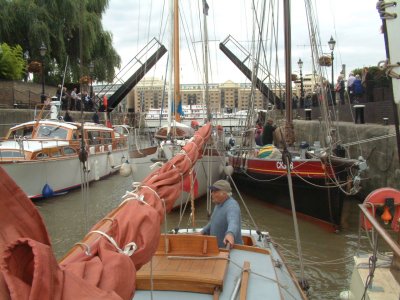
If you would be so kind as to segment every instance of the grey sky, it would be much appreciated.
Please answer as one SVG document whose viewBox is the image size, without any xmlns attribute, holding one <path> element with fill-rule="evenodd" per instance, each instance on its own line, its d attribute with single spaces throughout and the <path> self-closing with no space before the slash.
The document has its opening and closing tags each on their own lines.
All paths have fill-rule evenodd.
<svg viewBox="0 0 400 300">
<path fill-rule="evenodd" d="M 377 65 L 379 61 L 385 59 L 385 53 L 383 36 L 380 32 L 381 22 L 375 6 L 377 0 L 319 0 L 313 2 L 317 12 L 319 23 L 319 32 L 324 52 L 330 53 L 327 42 L 332 34 L 336 41 L 334 66 L 335 78 L 340 71 L 342 64 L 346 64 L 347 73 L 354 68 Z M 156 37 L 169 49 L 169 28 L 165 28 L 168 15 L 169 0 L 111 0 L 110 5 L 103 19 L 103 27 L 113 33 L 113 44 L 122 59 L 122 66 L 133 58 L 151 38 Z M 209 7 L 208 26 L 210 43 L 211 75 L 210 82 L 219 83 L 231 80 L 244 83 L 246 79 L 241 73 L 226 57 L 218 48 L 219 43 L 230 34 L 245 45 L 247 41 L 251 39 L 252 26 L 251 7 L 251 0 L 208 0 Z M 182 18 L 180 31 L 181 37 L 181 83 L 201 83 L 201 73 L 196 65 L 196 59 L 193 51 L 189 53 L 187 44 L 187 40 L 197 48 L 197 61 L 202 69 L 202 61 L 200 47 L 201 34 L 199 9 L 202 0 L 187 0 L 180 1 Z M 303 73 L 309 73 L 311 69 L 311 58 L 304 6 L 304 2 L 300 0 L 291 0 L 292 28 L 292 73 L 298 72 L 297 62 L 300 57 L 304 62 Z M 152 76 L 160 78 L 165 75 L 166 56 L 145 76 Z M 331 80 L 331 68 L 325 68 L 325 75 Z M 278 3 L 282 6 L 283 1 L 267 1 L 268 5 L 272 2 Z M 190 37 L 186 37 L 189 31 Z"/>
</svg>

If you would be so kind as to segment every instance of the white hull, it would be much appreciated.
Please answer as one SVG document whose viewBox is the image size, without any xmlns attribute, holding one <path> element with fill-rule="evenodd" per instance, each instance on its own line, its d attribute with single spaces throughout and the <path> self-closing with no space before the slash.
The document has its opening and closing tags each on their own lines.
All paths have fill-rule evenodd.
<svg viewBox="0 0 400 300">
<path fill-rule="evenodd" d="M 213 122 L 224 127 L 243 127 L 245 126 L 246 118 L 244 117 L 237 117 L 235 118 L 221 118 L 213 119 Z M 160 126 L 160 120 L 158 119 L 146 119 L 145 122 L 146 126 L 152 128 L 159 128 Z M 188 126 L 191 126 L 191 122 L 194 120 L 198 122 L 200 124 L 204 124 L 205 122 L 203 118 L 197 118 L 191 119 L 187 118 L 183 118 L 180 122 Z M 166 123 L 166 120 L 162 118 L 161 123 L 162 125 Z"/>
<path fill-rule="evenodd" d="M 48 184 L 54 192 L 63 192 L 75 188 L 81 184 L 81 174 L 82 164 L 77 156 L 54 159 L 8 163 L 0 164 L 5 170 L 15 181 L 30 198 L 39 198 L 43 197 L 42 192 L 44 185 Z M 119 167 L 127 158 L 127 150 L 117 150 L 109 154 L 106 152 L 90 154 L 88 158 L 88 175 L 89 181 L 94 181 L 118 171 Z"/>
</svg>

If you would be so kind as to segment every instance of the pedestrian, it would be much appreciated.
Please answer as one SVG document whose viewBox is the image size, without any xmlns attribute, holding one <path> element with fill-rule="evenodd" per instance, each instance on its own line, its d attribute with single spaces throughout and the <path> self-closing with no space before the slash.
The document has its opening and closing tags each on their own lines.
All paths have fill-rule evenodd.
<svg viewBox="0 0 400 300">
<path fill-rule="evenodd" d="M 63 118 L 65 122 L 73 122 L 73 120 L 68 111 L 68 109 L 65 113 L 64 118 Z"/>
<path fill-rule="evenodd" d="M 257 123 L 255 131 L 255 139 L 256 145 L 261 146 L 262 146 L 262 137 L 261 139 L 262 135 L 263 128 L 261 124 L 262 123 Z"/>
<path fill-rule="evenodd" d="M 92 121 L 97 124 L 99 124 L 99 117 L 97 111 L 98 110 L 96 110 L 92 117 Z"/>
<path fill-rule="evenodd" d="M 373 91 L 374 86 L 373 77 L 369 71 L 370 70 L 366 67 L 364 67 L 362 75 L 362 85 L 364 89 L 366 96 L 366 100 L 369 102 L 374 102 Z"/>
<path fill-rule="evenodd" d="M 215 205 L 210 221 L 201 231 L 201 234 L 206 235 L 217 236 L 218 246 L 221 248 L 227 246 L 231 246 L 234 244 L 243 244 L 241 233 L 241 213 L 239 205 L 236 200 L 232 196 L 232 191 L 230 183 L 225 180 L 218 180 L 210 187 L 212 200 Z"/>
<path fill-rule="evenodd" d="M 345 86 L 344 82 L 343 75 L 339 75 L 337 79 L 336 89 L 335 87 L 336 93 L 338 93 L 339 94 L 340 104 L 344 105 L 345 103 L 344 92 L 345 94 Z"/>
<path fill-rule="evenodd" d="M 358 104 L 363 94 L 364 90 L 362 85 L 362 81 L 361 80 L 360 75 L 357 74 L 353 83 L 354 101 L 353 103 Z"/>
<path fill-rule="evenodd" d="M 347 82 L 347 88 L 351 104 L 352 102 L 353 104 L 355 94 L 354 96 L 353 84 L 356 78 L 352 72 L 350 72 Z"/>
<path fill-rule="evenodd" d="M 272 144 L 273 142 L 273 134 L 276 128 L 277 127 L 273 125 L 273 121 L 272 119 L 268 119 L 263 129 L 261 142 L 262 140 L 262 145 Z"/>
<path fill-rule="evenodd" d="M 78 97 L 77 93 L 77 89 L 75 86 L 71 92 L 70 97 L 70 108 L 68 108 L 72 111 L 76 110 L 76 105 Z"/>
</svg>

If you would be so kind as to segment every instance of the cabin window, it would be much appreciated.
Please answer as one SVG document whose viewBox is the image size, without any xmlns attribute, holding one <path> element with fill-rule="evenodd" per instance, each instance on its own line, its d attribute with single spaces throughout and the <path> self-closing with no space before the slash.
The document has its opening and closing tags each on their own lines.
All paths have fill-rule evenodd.
<svg viewBox="0 0 400 300">
<path fill-rule="evenodd" d="M 112 143 L 112 139 L 111 132 L 104 132 L 102 133 L 103 139 L 103 144 L 110 144 Z"/>
<path fill-rule="evenodd" d="M 43 125 L 41 125 L 38 130 L 37 137 L 40 138 L 50 138 L 61 139 L 65 139 L 67 138 L 68 130 L 59 126 Z"/>
<path fill-rule="evenodd" d="M 74 155 L 76 154 L 76 150 L 74 148 L 70 147 L 64 147 L 63 149 L 64 155 Z"/>
<path fill-rule="evenodd" d="M 0 152 L 0 158 L 24 158 L 24 156 L 23 152 L 11 150 L 3 150 L 1 151 Z"/>
<path fill-rule="evenodd" d="M 36 159 L 43 159 L 48 158 L 48 154 L 42 152 L 39 152 L 38 154 L 37 152 Z"/>
<path fill-rule="evenodd" d="M 87 132 L 89 143 L 89 145 L 97 145 L 101 144 L 100 132 L 98 131 L 89 131 Z"/>
<path fill-rule="evenodd" d="M 8 139 L 12 139 L 21 137 L 32 138 L 33 126 L 28 126 L 30 127 L 21 127 L 14 130 L 9 133 Z"/>
</svg>

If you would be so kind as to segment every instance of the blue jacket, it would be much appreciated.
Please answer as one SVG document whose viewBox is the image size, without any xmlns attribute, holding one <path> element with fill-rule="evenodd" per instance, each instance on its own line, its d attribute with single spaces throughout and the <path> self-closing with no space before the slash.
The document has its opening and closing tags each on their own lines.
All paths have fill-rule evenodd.
<svg viewBox="0 0 400 300">
<path fill-rule="evenodd" d="M 218 246 L 223 249 L 225 246 L 223 241 L 226 234 L 231 233 L 234 237 L 234 244 L 243 244 L 241 233 L 241 214 L 239 205 L 236 200 L 231 197 L 221 204 L 216 205 L 213 212 L 211 216 L 210 222 L 202 229 L 202 233 L 208 235 L 216 236 L 218 241 Z"/>
<path fill-rule="evenodd" d="M 363 88 L 362 83 L 360 79 L 356 79 L 353 84 L 352 86 L 354 93 L 354 94 L 359 95 L 363 94 Z"/>
</svg>

